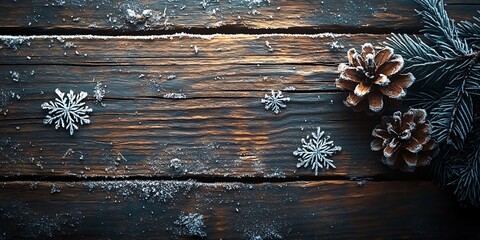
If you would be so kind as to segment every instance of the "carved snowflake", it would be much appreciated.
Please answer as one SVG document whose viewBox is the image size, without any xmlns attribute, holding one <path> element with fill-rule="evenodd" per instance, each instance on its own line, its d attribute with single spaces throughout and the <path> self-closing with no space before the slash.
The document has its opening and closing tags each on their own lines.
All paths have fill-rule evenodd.
<svg viewBox="0 0 480 240">
<path fill-rule="evenodd" d="M 292 152 L 295 156 L 299 157 L 297 165 L 297 169 L 303 166 L 306 168 L 310 165 L 312 165 L 312 169 L 315 169 L 315 175 L 319 174 L 318 173 L 318 168 L 325 169 L 327 170 L 331 167 L 336 168 L 331 159 L 327 158 L 337 153 L 342 150 L 342 148 L 334 145 L 333 141 L 329 141 L 330 136 L 324 136 L 324 131 L 321 131 L 319 126 L 316 133 L 314 132 L 312 133 L 313 139 L 310 139 L 309 134 L 306 138 L 302 138 L 302 148 L 299 147 L 296 151 Z"/>
<path fill-rule="evenodd" d="M 274 90 L 271 90 L 271 95 L 265 94 L 265 98 L 260 101 L 265 104 L 265 109 L 267 110 L 271 110 L 276 114 L 280 113 L 280 108 L 284 108 L 287 106 L 283 103 L 285 102 L 289 102 L 291 98 L 287 97 L 284 97 L 281 91 L 278 91 L 276 94 Z"/>
<path fill-rule="evenodd" d="M 69 130 L 71 135 L 73 135 L 74 131 L 78 130 L 78 126 L 74 123 L 80 123 L 81 125 L 90 123 L 89 117 L 87 113 L 94 111 L 83 103 L 82 100 L 88 96 L 88 93 L 82 91 L 76 96 L 72 90 L 66 94 L 62 92 L 57 88 L 55 91 L 59 98 L 55 98 L 55 102 L 44 102 L 41 106 L 42 109 L 49 110 L 48 114 L 42 123 L 46 124 L 50 124 L 55 123 L 55 129 L 61 127 Z"/>
</svg>

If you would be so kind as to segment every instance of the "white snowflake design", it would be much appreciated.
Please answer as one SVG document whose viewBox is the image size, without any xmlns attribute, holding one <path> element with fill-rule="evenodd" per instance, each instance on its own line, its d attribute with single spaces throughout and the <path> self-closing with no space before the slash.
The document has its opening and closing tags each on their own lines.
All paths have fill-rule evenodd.
<svg viewBox="0 0 480 240">
<path fill-rule="evenodd" d="M 72 90 L 66 94 L 62 92 L 57 88 L 55 91 L 59 98 L 55 98 L 55 102 L 44 102 L 41 106 L 42 109 L 49 110 L 48 114 L 42 123 L 46 124 L 50 124 L 55 123 L 55 129 L 58 129 L 60 127 L 64 128 L 70 131 L 70 135 L 73 135 L 74 131 L 78 130 L 78 126 L 74 123 L 80 123 L 81 125 L 90 123 L 89 115 L 86 115 L 94 110 L 85 105 L 85 103 L 81 101 L 88 96 L 88 93 L 82 91 L 76 96 Z"/>
<path fill-rule="evenodd" d="M 278 91 L 276 94 L 274 90 L 271 90 L 271 95 L 265 94 L 265 98 L 260 101 L 265 104 L 265 110 L 271 110 L 276 114 L 280 113 L 280 108 L 286 108 L 286 106 L 284 102 L 289 102 L 291 98 L 283 96 L 282 92 Z"/>
<path fill-rule="evenodd" d="M 306 138 L 302 138 L 302 148 L 299 147 L 296 151 L 292 152 L 295 156 L 299 157 L 297 165 L 297 169 L 303 166 L 306 168 L 310 165 L 312 165 L 312 169 L 315 169 L 315 175 L 318 175 L 318 168 L 325 169 L 327 170 L 331 167 L 336 168 L 331 159 L 327 158 L 337 153 L 343 149 L 339 146 L 335 146 L 333 141 L 329 141 L 330 136 L 324 136 L 324 131 L 321 131 L 320 127 L 317 127 L 317 132 L 312 132 L 313 139 L 310 139 L 309 134 Z"/>
</svg>

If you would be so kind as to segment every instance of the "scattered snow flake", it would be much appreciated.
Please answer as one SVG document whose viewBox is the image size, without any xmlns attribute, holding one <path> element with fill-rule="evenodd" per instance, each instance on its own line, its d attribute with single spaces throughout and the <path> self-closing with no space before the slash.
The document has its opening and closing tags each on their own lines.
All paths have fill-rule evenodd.
<svg viewBox="0 0 480 240">
<path fill-rule="evenodd" d="M 102 104 L 100 105 L 104 106 L 106 105 L 102 102 L 104 97 L 106 93 L 106 89 L 105 91 L 106 85 L 104 85 L 100 82 L 97 82 L 96 86 L 94 88 L 93 95 L 97 104 Z"/>
<path fill-rule="evenodd" d="M 306 169 L 310 164 L 314 170 L 315 168 L 315 175 L 318 175 L 318 168 L 325 169 L 327 170 L 331 167 L 336 168 L 332 160 L 328 158 L 342 150 L 342 148 L 334 145 L 333 141 L 329 141 L 330 136 L 324 136 L 324 131 L 321 131 L 319 126 L 316 133 L 314 132 L 312 133 L 313 139 L 308 136 L 306 138 L 302 138 L 302 148 L 298 148 L 292 153 L 296 156 L 299 157 L 297 165 L 297 168 L 304 166 Z"/>
<path fill-rule="evenodd" d="M 153 11 L 149 9 L 141 10 L 138 11 L 139 13 L 132 9 L 127 9 L 126 12 L 126 21 L 131 24 L 140 24 L 144 23 L 145 24 L 147 20 L 153 17 L 154 17 L 154 15 Z"/>
<path fill-rule="evenodd" d="M 152 10 L 148 9 L 146 9 L 142 11 L 142 15 L 147 18 L 149 18 L 153 16 L 153 14 Z"/>
<path fill-rule="evenodd" d="M 62 191 L 54 184 L 51 185 L 51 189 L 50 193 L 52 194 L 56 193 L 60 193 Z"/>
<path fill-rule="evenodd" d="M 167 93 L 163 95 L 163 98 L 168 99 L 185 99 L 187 98 L 185 94 L 181 93 Z"/>
<path fill-rule="evenodd" d="M 88 93 L 82 91 L 76 96 L 72 90 L 66 94 L 62 92 L 57 88 L 55 91 L 59 98 L 55 98 L 55 102 L 44 102 L 41 106 L 42 109 L 49 110 L 48 114 L 42 123 L 47 124 L 51 124 L 55 122 L 55 129 L 61 127 L 69 130 L 71 136 L 75 132 L 73 131 L 78 130 L 78 126 L 74 123 L 80 123 L 81 125 L 90 123 L 89 117 L 87 113 L 94 111 L 82 102 L 88 95 Z"/>
<path fill-rule="evenodd" d="M 287 87 L 286 87 L 282 90 L 285 91 L 294 91 L 297 89 L 293 86 L 289 86 Z"/>
<path fill-rule="evenodd" d="M 178 226 L 178 227 L 175 232 L 176 234 L 184 236 L 197 237 L 202 237 L 202 238 L 207 236 L 207 233 L 205 231 L 205 225 L 203 220 L 204 216 L 202 214 L 196 213 L 190 213 L 188 214 L 182 213 L 178 219 L 173 223 Z"/>
<path fill-rule="evenodd" d="M 265 109 L 267 110 L 271 110 L 276 114 L 280 113 L 280 108 L 286 108 L 286 106 L 284 102 L 289 102 L 291 98 L 283 96 L 282 92 L 280 91 L 276 92 L 272 89 L 271 94 L 272 95 L 265 94 L 265 98 L 260 101 L 265 104 Z"/>
<path fill-rule="evenodd" d="M 13 81 L 17 82 L 19 81 L 20 75 L 18 72 L 14 71 L 10 71 L 11 77 Z"/>
<path fill-rule="evenodd" d="M 14 49 L 12 50 L 17 51 L 20 45 L 22 45 L 26 38 L 22 37 L 5 37 L 7 38 L 2 38 L 4 46 L 9 49 Z"/>
<path fill-rule="evenodd" d="M 265 45 L 268 47 L 268 51 L 270 52 L 274 51 L 273 50 L 272 46 L 271 46 L 269 41 L 265 41 Z"/>
<path fill-rule="evenodd" d="M 170 164 L 169 167 L 175 170 L 178 170 L 182 168 L 182 164 L 180 159 L 176 158 L 170 160 Z"/>
<path fill-rule="evenodd" d="M 331 41 L 333 42 L 329 43 L 330 49 L 335 50 L 339 50 L 344 49 L 344 45 L 341 44 L 337 41 Z"/>
<path fill-rule="evenodd" d="M 76 48 L 77 46 L 72 42 L 65 42 L 64 40 L 64 43 L 63 48 L 66 49 Z"/>
</svg>

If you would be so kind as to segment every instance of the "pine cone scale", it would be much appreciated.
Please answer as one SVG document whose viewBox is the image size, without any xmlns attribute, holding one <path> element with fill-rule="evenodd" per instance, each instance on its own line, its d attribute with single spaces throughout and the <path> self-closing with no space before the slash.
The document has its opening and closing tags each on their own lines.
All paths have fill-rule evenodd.
<svg viewBox="0 0 480 240">
<path fill-rule="evenodd" d="M 421 151 L 423 147 L 423 145 L 417 140 L 413 138 L 411 138 L 409 142 L 404 146 L 405 149 L 412 153 L 417 153 Z"/>
<path fill-rule="evenodd" d="M 389 77 L 390 81 L 394 84 L 402 88 L 407 88 L 411 86 L 414 82 L 415 81 L 415 77 L 410 73 L 406 73 L 408 74 L 397 74 Z"/>
<path fill-rule="evenodd" d="M 394 152 L 396 152 L 400 146 L 399 141 L 395 139 L 393 139 L 385 146 L 384 151 L 384 157 L 388 158 L 392 156 Z"/>
<path fill-rule="evenodd" d="M 383 74 L 387 76 L 390 76 L 395 74 L 401 70 L 403 68 L 404 62 L 403 58 L 399 55 L 394 55 L 390 60 L 386 62 L 382 65 L 377 68 L 377 72 Z"/>
<path fill-rule="evenodd" d="M 383 97 L 380 93 L 376 92 L 368 95 L 369 105 L 369 109 L 374 112 L 377 112 L 383 109 Z"/>
<path fill-rule="evenodd" d="M 415 128 L 417 127 L 414 121 L 415 119 L 414 111 L 407 111 L 407 112 L 403 114 L 403 118 L 401 121 L 401 129 L 405 131 L 405 130 L 409 130 L 409 132 Z"/>
<path fill-rule="evenodd" d="M 387 131 L 381 128 L 384 128 L 384 126 L 379 126 L 378 124 L 374 130 L 373 128 L 372 135 L 372 136 L 383 139 L 384 140 L 393 138 L 393 135 L 391 134 Z"/>
<path fill-rule="evenodd" d="M 380 86 L 385 86 L 389 85 L 391 81 L 390 80 L 388 77 L 383 74 L 379 74 L 375 80 L 374 83 Z"/>
<path fill-rule="evenodd" d="M 337 79 L 336 85 L 337 87 L 348 90 L 353 91 L 356 87 L 357 84 L 353 82 L 344 80 L 343 79 L 339 79 L 338 81 Z"/>
<path fill-rule="evenodd" d="M 356 83 L 360 83 L 365 82 L 365 79 L 366 77 L 358 68 L 354 67 L 348 67 L 344 69 L 342 74 L 343 75 L 339 76 L 345 80 L 349 80 Z"/>
<path fill-rule="evenodd" d="M 427 142 L 424 146 L 424 150 L 426 150 L 431 151 L 435 149 L 436 145 L 435 141 L 432 138 L 431 140 Z"/>
<path fill-rule="evenodd" d="M 373 45 L 369 43 L 367 43 L 362 46 L 362 55 L 363 59 L 366 59 L 368 54 L 374 54 L 375 51 Z"/>
<path fill-rule="evenodd" d="M 392 48 L 388 47 L 385 47 L 385 48 L 377 52 L 376 56 L 375 57 L 375 63 L 377 66 L 381 66 L 382 65 L 389 60 L 392 56 L 394 52 Z"/>
<path fill-rule="evenodd" d="M 428 165 L 432 158 L 431 157 L 429 153 L 430 152 L 425 151 L 421 151 L 423 152 L 418 153 L 418 157 L 417 164 L 419 166 L 423 166 Z"/>
<path fill-rule="evenodd" d="M 359 66 L 358 63 L 355 58 L 356 52 L 357 51 L 353 48 L 351 48 L 347 53 L 347 57 L 350 65 L 355 67 Z"/>
<path fill-rule="evenodd" d="M 430 130 L 430 126 L 426 124 L 421 124 L 423 125 L 418 126 L 414 132 L 412 133 L 412 137 L 416 139 L 419 143 L 423 145 L 427 143 L 427 142 L 431 140 Z"/>
<path fill-rule="evenodd" d="M 422 109 L 416 109 L 416 113 L 415 116 L 414 121 L 419 123 L 420 124 L 424 124 L 426 121 L 427 114 L 426 110 Z M 430 131 L 429 129 L 428 131 Z"/>
<path fill-rule="evenodd" d="M 379 138 L 375 139 L 371 142 L 371 149 L 374 151 L 378 151 L 382 149 L 383 149 L 384 145 L 383 147 L 383 142 L 385 142 L 381 139 L 377 139 Z"/>
<path fill-rule="evenodd" d="M 358 84 L 354 90 L 354 94 L 360 97 L 363 97 L 369 93 L 370 93 L 371 87 L 371 85 L 370 84 L 366 84 L 362 82 Z"/>
<path fill-rule="evenodd" d="M 346 103 L 344 104 L 350 107 L 353 106 L 357 106 L 360 101 L 364 99 L 364 97 L 360 97 L 354 94 L 354 92 L 350 92 L 349 96 L 347 98 L 344 103 Z"/>
<path fill-rule="evenodd" d="M 389 97 L 389 98 L 396 99 L 400 98 L 406 95 L 406 93 L 403 88 L 400 87 L 394 84 L 390 84 L 386 86 L 379 88 L 380 92 Z"/>
<path fill-rule="evenodd" d="M 418 158 L 419 158 L 417 153 L 412 153 L 407 151 L 403 151 L 402 154 L 404 160 L 407 165 L 408 168 L 415 168 L 417 165 Z"/>
</svg>

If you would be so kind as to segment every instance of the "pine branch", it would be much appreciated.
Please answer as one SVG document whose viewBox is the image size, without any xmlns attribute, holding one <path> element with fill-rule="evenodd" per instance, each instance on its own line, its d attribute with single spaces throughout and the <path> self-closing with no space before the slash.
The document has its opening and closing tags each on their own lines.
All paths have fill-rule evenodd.
<svg viewBox="0 0 480 240">
<path fill-rule="evenodd" d="M 473 114 L 472 101 L 470 96 L 466 94 L 464 90 L 460 89 L 452 89 L 450 93 L 439 100 L 439 104 L 431 111 L 433 129 L 432 136 L 440 143 L 446 142 L 449 145 L 453 145 L 456 150 L 461 149 L 463 142 L 470 131 L 473 121 Z"/>
<path fill-rule="evenodd" d="M 399 35 L 393 34 L 385 43 L 403 56 L 405 63 L 405 70 L 413 73 L 418 81 L 411 86 L 406 100 L 415 107 L 425 108 L 430 112 L 432 128 L 432 135 L 440 145 L 440 153 L 432 162 L 435 173 L 435 179 L 443 185 L 448 184 L 455 187 L 455 193 L 460 201 L 476 206 L 480 206 L 480 138 L 478 113 L 480 110 L 479 106 L 480 92 L 480 18 L 474 18 L 478 23 L 463 21 L 458 24 L 450 18 L 445 10 L 443 0 L 416 0 L 423 9 L 416 12 L 422 17 L 424 24 L 423 32 L 427 42 L 416 36 Z M 476 126 L 475 131 L 472 126 Z"/>
<path fill-rule="evenodd" d="M 458 86 L 454 88 L 447 88 L 448 94 L 441 98 L 438 106 L 432 110 L 432 116 L 433 134 L 437 141 L 442 142 L 446 141 L 446 144 L 453 145 L 456 150 L 461 149 L 464 142 L 473 125 L 474 112 L 472 99 L 466 90 L 466 87 L 470 81 L 475 82 L 476 79 L 471 79 L 474 75 L 473 68 L 477 65 L 480 55 L 477 54 L 474 59 L 470 59 L 469 64 L 458 76 L 458 78 L 453 78 L 450 82 L 450 84 L 456 83 Z"/>
<path fill-rule="evenodd" d="M 460 202 L 464 203 L 465 205 L 480 206 L 480 135 L 479 131 L 473 131 L 469 137 L 465 148 L 456 156 L 455 161 L 450 170 L 452 179 L 449 185 L 455 186 L 455 190 L 454 192 Z"/>
<path fill-rule="evenodd" d="M 459 35 L 459 37 L 465 40 L 469 44 L 472 46 L 480 47 L 480 27 L 477 23 L 473 23 L 468 21 L 461 21 L 461 22 L 457 24 Z M 480 23 L 480 18 L 478 17 L 473 17 L 476 21 Z"/>
<path fill-rule="evenodd" d="M 387 37 L 387 41 L 385 41 L 385 44 L 390 47 L 399 51 L 406 63 L 406 67 L 412 67 L 409 65 L 421 64 L 427 62 L 438 62 L 444 59 L 436 50 L 425 43 L 417 36 L 413 36 L 413 38 L 406 34 L 398 34 L 392 33 L 392 37 Z"/>
<path fill-rule="evenodd" d="M 480 57 L 477 57 L 477 63 L 476 65 L 474 65 L 471 71 L 471 81 L 468 81 L 465 87 L 466 91 L 473 95 L 480 95 L 480 64 L 478 64 L 479 61 L 480 61 Z"/>
<path fill-rule="evenodd" d="M 445 10 L 443 0 L 415 0 L 425 9 L 421 11 L 415 10 L 422 17 L 425 27 L 422 31 L 427 39 L 436 44 L 439 49 L 448 57 L 453 57 L 461 55 L 467 55 L 473 52 L 466 42 L 460 39 L 458 31 L 456 27 L 455 21 L 449 18 L 447 13 Z"/>
<path fill-rule="evenodd" d="M 447 185 L 452 182 L 452 163 L 455 159 L 455 156 L 459 153 L 451 146 L 443 144 L 439 151 L 438 155 L 434 158 L 432 160 L 431 166 L 434 173 L 434 181 L 438 183 L 443 187 Z"/>
<path fill-rule="evenodd" d="M 404 101 L 410 104 L 407 104 L 412 108 L 422 108 L 430 112 L 434 107 L 438 105 L 439 100 L 443 94 L 443 92 L 436 92 L 432 90 L 424 91 L 423 91 L 419 89 L 411 89 L 417 91 L 409 91 L 409 93 Z"/>
<path fill-rule="evenodd" d="M 415 36 L 412 38 L 406 34 L 402 35 L 392 34 L 392 37 L 387 37 L 386 45 L 398 50 L 403 57 L 406 64 L 405 69 L 406 71 L 410 71 L 415 75 L 419 82 L 423 82 L 422 87 L 429 87 L 440 86 L 446 84 L 451 84 L 450 79 L 452 79 L 452 73 L 463 70 L 471 63 L 472 59 L 478 59 L 480 52 L 474 52 L 467 54 L 450 57 L 439 54 L 436 50 L 425 43 L 419 38 Z"/>
</svg>

